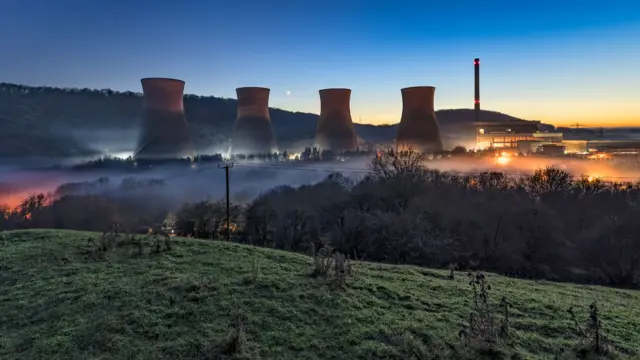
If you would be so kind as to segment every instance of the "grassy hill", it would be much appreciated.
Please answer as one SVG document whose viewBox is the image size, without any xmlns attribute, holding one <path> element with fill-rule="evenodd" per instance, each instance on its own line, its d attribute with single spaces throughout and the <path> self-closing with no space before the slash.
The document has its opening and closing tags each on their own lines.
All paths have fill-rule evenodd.
<svg viewBox="0 0 640 360">
<path fill-rule="evenodd" d="M 345 290 L 332 289 L 322 279 L 311 277 L 312 260 L 306 256 L 222 242 L 173 238 L 170 249 L 151 254 L 152 243 L 145 244 L 141 256 L 136 245 L 125 245 L 106 252 L 103 258 L 90 255 L 88 237 L 99 238 L 97 234 L 69 231 L 10 231 L 0 237 L 0 359 L 205 359 L 220 349 L 232 328 L 229 324 L 239 314 L 244 318 L 245 358 L 280 359 L 363 359 L 464 358 L 458 334 L 469 317 L 471 293 L 466 275 L 458 272 L 454 281 L 447 279 L 445 272 L 414 267 L 359 263 Z M 633 357 L 640 355 L 640 292 L 594 287 L 518 280 L 488 275 L 493 303 L 505 295 L 511 304 L 511 326 L 514 345 L 521 358 L 550 358 L 575 344 L 577 340 L 567 309 L 574 305 L 581 321 L 587 317 L 587 305 L 597 299 L 606 336 L 619 351 Z M 426 349 L 424 358 L 412 356 L 416 349 Z"/>
</svg>

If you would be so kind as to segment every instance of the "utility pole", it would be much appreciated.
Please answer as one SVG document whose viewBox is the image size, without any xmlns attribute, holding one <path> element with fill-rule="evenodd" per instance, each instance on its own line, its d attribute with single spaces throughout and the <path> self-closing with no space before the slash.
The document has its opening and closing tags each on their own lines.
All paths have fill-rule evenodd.
<svg viewBox="0 0 640 360">
<path fill-rule="evenodd" d="M 234 163 L 226 163 L 225 166 L 220 166 L 218 163 L 218 168 L 222 168 L 225 169 L 226 189 L 226 240 L 230 242 L 230 199 L 229 192 L 230 194 L 229 187 L 229 169 L 233 167 Z"/>
</svg>

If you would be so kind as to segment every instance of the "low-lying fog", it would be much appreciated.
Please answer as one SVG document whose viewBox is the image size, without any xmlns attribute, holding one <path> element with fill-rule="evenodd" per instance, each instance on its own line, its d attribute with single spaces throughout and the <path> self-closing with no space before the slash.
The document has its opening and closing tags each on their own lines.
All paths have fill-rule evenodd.
<svg viewBox="0 0 640 360">
<path fill-rule="evenodd" d="M 134 173 L 98 170 L 94 171 L 27 170 L 4 167 L 0 168 L 0 204 L 15 206 L 28 195 L 34 193 L 53 193 L 57 187 L 65 183 L 90 182 L 107 176 L 111 185 L 116 187 L 124 178 L 149 179 L 162 179 L 165 183 L 159 195 L 179 205 L 184 202 L 209 198 L 220 198 L 225 196 L 225 171 L 216 164 L 210 163 L 191 167 L 167 166 Z M 299 186 L 305 184 L 310 184 L 320 181 L 333 172 L 338 171 L 355 179 L 366 174 L 365 159 L 355 161 L 324 163 L 307 163 L 247 162 L 235 165 L 230 171 L 230 192 L 234 202 L 244 202 L 249 201 L 262 192 L 271 188 L 282 185 Z"/>
<path fill-rule="evenodd" d="M 225 170 L 218 168 L 217 164 L 201 164 L 193 168 L 170 166 L 155 168 L 142 172 L 129 173 L 120 171 L 23 170 L 15 166 L 0 166 L 0 204 L 15 206 L 28 195 L 34 193 L 52 193 L 62 184 L 73 182 L 90 182 L 102 177 L 108 177 L 112 186 L 117 186 L 124 178 L 149 179 L 165 179 L 165 185 L 158 195 L 165 198 L 177 206 L 185 202 L 207 198 L 222 198 L 225 194 Z M 236 164 L 230 171 L 230 192 L 234 203 L 249 201 L 262 192 L 280 185 L 297 186 L 319 182 L 332 172 L 340 172 L 356 180 L 366 175 L 370 158 L 360 158 L 351 160 L 322 163 L 298 162 L 245 162 Z M 640 163 L 637 159 L 621 161 L 615 160 L 610 161 L 549 158 L 518 156 L 500 160 L 490 157 L 477 159 L 463 158 L 449 158 L 438 160 L 431 160 L 426 163 L 427 167 L 440 170 L 469 174 L 474 174 L 485 171 L 500 171 L 514 176 L 530 174 L 537 169 L 552 165 L 563 168 L 577 176 L 584 175 L 617 181 L 637 181 L 640 177 Z"/>
</svg>

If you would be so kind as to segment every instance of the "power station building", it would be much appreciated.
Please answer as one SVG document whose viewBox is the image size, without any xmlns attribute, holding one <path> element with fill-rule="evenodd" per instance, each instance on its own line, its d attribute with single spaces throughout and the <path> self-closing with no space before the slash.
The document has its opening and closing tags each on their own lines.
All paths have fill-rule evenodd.
<svg viewBox="0 0 640 360">
<path fill-rule="evenodd" d="M 547 153 L 555 153 L 564 149 L 562 142 L 563 137 L 562 133 L 539 132 L 540 121 L 534 121 L 516 120 L 496 122 L 498 121 L 480 121 L 480 59 L 475 57 L 474 62 L 474 123 L 476 135 L 476 149 L 499 148 L 507 148 L 517 150 L 523 153 L 532 153 L 546 149 Z"/>
<path fill-rule="evenodd" d="M 545 145 L 562 145 L 563 133 L 557 133 L 539 132 L 540 121 L 513 120 L 512 121 L 492 122 L 493 121 L 473 122 L 476 129 L 476 149 L 499 148 L 510 148 L 514 149 L 518 148 L 522 153 L 532 153 L 537 151 L 540 146 Z"/>
<path fill-rule="evenodd" d="M 587 142 L 588 152 L 592 152 L 605 153 L 615 155 L 627 155 L 636 154 L 640 153 L 640 140 L 592 140 Z"/>
<path fill-rule="evenodd" d="M 185 82 L 177 79 L 161 78 L 145 78 L 141 80 L 143 91 L 143 114 L 141 128 L 134 157 L 138 159 L 168 159 L 194 156 L 194 151 L 189 136 L 183 103 Z"/>
<path fill-rule="evenodd" d="M 236 89 L 238 103 L 237 114 L 232 137 L 231 150 L 231 154 L 262 154 L 277 152 L 277 146 L 271 120 L 269 113 L 269 101 L 270 89 L 259 87 L 243 87 Z"/>
<path fill-rule="evenodd" d="M 398 126 L 396 142 L 397 146 L 401 148 L 414 148 L 426 152 L 439 152 L 443 150 L 443 146 L 440 134 L 439 126 L 435 114 L 434 105 L 435 87 L 429 86 L 406 87 L 401 90 L 403 107 L 401 119 Z"/>
<path fill-rule="evenodd" d="M 351 90 L 343 88 L 333 88 L 331 89 L 324 89 L 319 91 L 321 110 L 317 127 L 316 136 L 316 144 L 320 149 L 336 151 L 337 152 L 353 150 L 357 147 L 357 138 L 350 110 L 350 100 Z"/>
</svg>

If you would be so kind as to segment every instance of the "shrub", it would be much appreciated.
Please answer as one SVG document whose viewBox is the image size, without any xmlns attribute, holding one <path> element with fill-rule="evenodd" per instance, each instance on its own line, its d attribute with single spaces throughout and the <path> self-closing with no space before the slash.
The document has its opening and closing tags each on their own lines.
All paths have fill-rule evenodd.
<svg viewBox="0 0 640 360">
<path fill-rule="evenodd" d="M 503 297 L 500 303 L 502 311 L 502 320 L 497 317 L 496 312 L 490 304 L 489 295 L 491 288 L 487 281 L 485 276 L 481 273 L 468 273 L 469 283 L 472 290 L 472 299 L 468 326 L 462 329 L 459 334 L 465 345 L 484 355 L 490 355 L 497 357 L 509 350 L 510 346 L 509 339 L 509 305 L 507 299 Z"/>
</svg>

